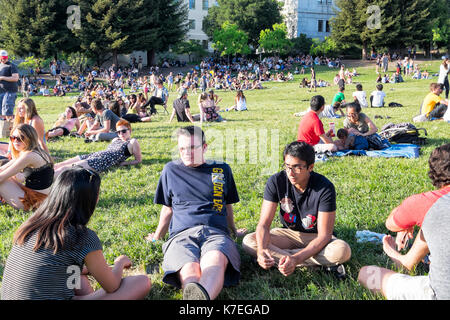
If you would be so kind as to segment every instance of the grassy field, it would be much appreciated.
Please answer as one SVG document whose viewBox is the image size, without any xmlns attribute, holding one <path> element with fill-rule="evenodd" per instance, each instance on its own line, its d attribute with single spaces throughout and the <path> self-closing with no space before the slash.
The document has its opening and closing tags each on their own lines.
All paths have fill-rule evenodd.
<svg viewBox="0 0 450 320">
<path fill-rule="evenodd" d="M 335 230 L 338 236 L 348 242 L 352 249 L 352 258 L 346 265 L 349 278 L 342 282 L 325 273 L 300 269 L 286 279 L 275 269 L 263 271 L 242 251 L 241 281 L 238 287 L 224 289 L 217 299 L 280 299 L 380 299 L 359 286 L 356 275 L 363 265 L 372 264 L 393 268 L 380 245 L 356 243 L 355 231 L 365 229 L 386 233 L 384 222 L 390 211 L 409 195 L 433 189 L 427 175 L 427 163 L 429 155 L 434 148 L 449 141 L 450 134 L 449 125 L 441 121 L 419 124 L 428 130 L 428 143 L 422 147 L 419 159 L 354 157 L 331 158 L 325 162 L 316 163 L 315 170 L 329 178 L 335 185 L 337 193 L 337 216 Z M 295 139 L 299 120 L 292 114 L 307 109 L 311 96 L 321 93 L 329 104 L 337 90 L 336 86 L 318 89 L 316 94 L 299 88 L 300 76 L 288 83 L 263 83 L 265 89 L 245 92 L 249 111 L 222 113 L 227 122 L 203 125 L 209 145 L 209 157 L 223 160 L 231 164 L 241 201 L 234 206 L 237 228 L 245 227 L 253 233 L 257 224 L 265 183 L 270 175 L 281 169 L 283 147 Z M 176 121 L 168 124 L 168 116 L 160 112 L 151 123 L 133 124 L 133 136 L 139 139 L 143 155 L 143 163 L 135 167 L 114 169 L 102 175 L 100 201 L 88 227 L 96 231 L 103 244 L 107 261 L 112 264 L 116 255 L 125 254 L 135 263 L 132 272 L 148 272 L 154 285 L 147 299 L 181 299 L 181 292 L 163 283 L 159 265 L 162 260 L 161 241 L 150 245 L 142 237 L 156 229 L 161 206 L 153 203 L 154 193 L 162 167 L 174 157 L 176 142 L 173 138 L 173 133 L 179 125 Z M 408 78 L 405 83 L 384 85 L 388 103 L 393 101 L 403 104 L 403 108 L 369 108 L 364 111 L 380 129 L 387 122 L 411 122 L 412 117 L 418 113 L 420 104 L 432 80 L 412 80 Z M 3 274 L 3 268 L 12 245 L 12 235 L 19 225 L 29 217 L 29 213 L 14 210 L 4 204 L 0 209 L 0 282 Z M 85 144 L 82 139 L 64 138 L 48 144 L 51 153 L 61 161 L 74 156 L 104 149 L 107 142 Z M 75 96 L 61 97 L 33 97 L 48 130 L 60 113 L 75 100 Z M 361 83 L 368 96 L 375 88 L 375 66 L 358 68 L 359 77 L 354 78 L 354 84 L 346 86 L 345 96 L 349 102 L 356 83 Z M 318 78 L 331 82 L 337 71 L 320 66 L 316 71 Z M 222 100 L 220 107 L 232 106 L 235 93 L 218 91 Z M 438 71 L 439 61 L 422 63 L 421 67 L 434 73 Z M 249 146 L 239 144 L 235 138 L 244 133 L 251 137 Z M 197 113 L 197 95 L 191 93 L 189 97 L 193 113 Z M 337 129 L 342 127 L 343 118 L 334 121 Z M 176 97 L 176 92 L 171 92 L 169 106 Z M 323 118 L 325 130 L 332 120 Z M 375 119 L 375 115 L 382 115 L 384 119 Z M 277 219 L 272 226 L 281 225 Z M 423 273 L 420 268 L 412 274 Z"/>
</svg>

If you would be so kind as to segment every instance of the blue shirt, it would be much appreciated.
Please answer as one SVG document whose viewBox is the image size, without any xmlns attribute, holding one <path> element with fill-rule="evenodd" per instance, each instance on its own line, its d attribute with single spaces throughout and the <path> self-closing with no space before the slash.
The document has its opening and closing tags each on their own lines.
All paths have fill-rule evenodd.
<svg viewBox="0 0 450 320">
<path fill-rule="evenodd" d="M 208 162 L 194 168 L 185 166 L 180 159 L 168 163 L 164 168 L 159 180 L 154 199 L 155 203 L 164 205 L 172 208 L 173 213 L 169 228 L 169 236 L 171 237 L 184 230 L 199 225 L 205 225 L 217 228 L 229 234 L 227 219 L 226 205 L 239 202 L 239 198 L 231 169 L 226 163 Z"/>
</svg>

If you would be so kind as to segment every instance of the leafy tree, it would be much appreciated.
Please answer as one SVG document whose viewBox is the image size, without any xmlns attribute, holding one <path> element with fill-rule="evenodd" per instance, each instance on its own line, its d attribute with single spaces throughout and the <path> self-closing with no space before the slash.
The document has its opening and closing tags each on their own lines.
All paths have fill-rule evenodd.
<svg viewBox="0 0 450 320">
<path fill-rule="evenodd" d="M 306 36 L 307 35 L 302 33 L 296 38 L 291 39 L 292 46 L 291 49 L 291 53 L 294 54 L 300 54 L 300 53 L 304 54 L 308 54 L 310 51 L 311 47 L 313 44 L 313 40 L 310 38 Z"/>
<path fill-rule="evenodd" d="M 313 39 L 313 43 L 311 46 L 310 51 L 309 53 L 314 56 L 325 56 L 332 57 L 336 56 L 336 55 L 338 51 L 338 46 L 336 42 L 330 37 L 325 37 L 325 41 L 320 41 L 317 39 Z"/>
<path fill-rule="evenodd" d="M 281 5 L 277 0 L 218 0 L 218 6 L 209 7 L 208 12 L 203 21 L 203 30 L 211 40 L 213 38 L 215 30 L 220 29 L 224 22 L 237 25 L 239 30 L 246 32 L 249 38 L 249 43 L 254 46 L 257 47 L 261 29 L 270 29 L 274 24 L 283 22 L 280 11 Z"/>
<path fill-rule="evenodd" d="M 292 45 L 291 41 L 287 38 L 287 34 L 286 25 L 283 23 L 279 24 L 274 24 L 271 29 L 261 30 L 260 35 L 259 41 L 260 47 L 264 49 L 266 52 L 282 54 L 286 53 L 290 49 Z"/>
<path fill-rule="evenodd" d="M 192 40 L 191 38 L 191 40 L 178 43 L 174 48 L 174 51 L 179 54 L 187 54 L 189 62 L 191 62 L 191 56 L 195 56 L 199 58 L 203 57 L 207 55 L 207 51 L 205 50 L 200 42 L 200 40 Z"/>
<path fill-rule="evenodd" d="M 213 48 L 219 52 L 221 56 L 228 55 L 229 58 L 230 55 L 243 54 L 249 54 L 251 51 L 248 45 L 248 37 L 246 33 L 238 29 L 237 25 L 225 22 L 222 27 L 214 32 L 213 41 Z"/>
<path fill-rule="evenodd" d="M 66 10 L 69 5 L 67 0 L 49 0 L 45 1 L 35 0 L 0 0 L 1 14 L 0 40 L 6 49 L 19 56 L 26 56 L 30 54 L 40 58 L 51 57 L 57 58 L 58 52 L 63 51 L 68 52 L 72 52 L 78 49 L 77 42 L 72 35 L 66 24 L 67 16 Z"/>
</svg>

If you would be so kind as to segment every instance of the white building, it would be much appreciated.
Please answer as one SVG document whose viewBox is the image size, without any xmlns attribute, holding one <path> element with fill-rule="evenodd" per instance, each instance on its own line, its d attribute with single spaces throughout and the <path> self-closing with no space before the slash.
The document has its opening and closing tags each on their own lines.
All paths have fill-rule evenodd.
<svg viewBox="0 0 450 320">
<path fill-rule="evenodd" d="M 323 41 L 326 36 L 331 36 L 331 27 L 330 20 L 336 15 L 335 13 L 336 7 L 333 0 L 281 0 L 284 4 L 282 12 L 287 26 L 289 37 L 297 37 L 302 33 L 311 38 L 317 38 Z"/>
<path fill-rule="evenodd" d="M 202 31 L 202 27 L 203 19 L 208 13 L 208 8 L 217 4 L 217 0 L 184 0 L 188 7 L 188 11 L 189 29 L 186 37 L 190 40 L 200 40 L 205 49 L 211 50 L 208 39 L 208 36 Z"/>
</svg>

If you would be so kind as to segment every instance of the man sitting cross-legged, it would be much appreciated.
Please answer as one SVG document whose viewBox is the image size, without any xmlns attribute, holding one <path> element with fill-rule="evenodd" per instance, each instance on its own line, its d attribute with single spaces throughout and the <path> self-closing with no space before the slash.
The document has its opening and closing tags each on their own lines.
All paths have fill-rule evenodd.
<svg viewBox="0 0 450 320">
<path fill-rule="evenodd" d="M 313 171 L 315 156 L 313 147 L 304 142 L 294 142 L 286 146 L 284 153 L 284 170 L 271 176 L 266 184 L 259 222 L 255 232 L 246 236 L 243 241 L 243 247 L 246 252 L 257 258 L 257 262 L 264 269 L 268 269 L 275 265 L 283 275 L 287 276 L 293 273 L 296 267 L 309 266 L 327 266 L 339 276 L 345 276 L 345 270 L 341 264 L 350 259 L 351 250 L 348 244 L 342 240 L 337 239 L 333 234 L 336 212 L 336 197 L 334 185 L 325 177 Z M 283 228 L 270 229 L 279 204 L 280 208 L 279 214 Z"/>
</svg>

